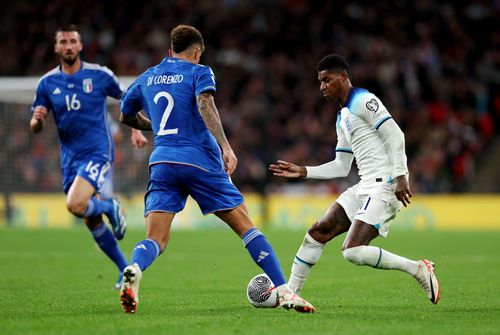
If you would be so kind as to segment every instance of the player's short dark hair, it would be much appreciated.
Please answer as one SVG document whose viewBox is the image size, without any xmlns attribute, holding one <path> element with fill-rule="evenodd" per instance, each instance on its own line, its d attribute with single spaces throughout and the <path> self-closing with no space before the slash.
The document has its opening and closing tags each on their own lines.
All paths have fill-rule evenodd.
<svg viewBox="0 0 500 335">
<path fill-rule="evenodd" d="M 58 32 L 72 32 L 74 31 L 77 32 L 80 39 L 81 41 L 81 35 L 79 31 L 79 27 L 75 24 L 70 24 L 61 26 L 55 31 L 54 38 L 56 40 Z"/>
<path fill-rule="evenodd" d="M 179 53 L 184 51 L 194 44 L 199 44 L 203 52 L 204 49 L 204 41 L 202 36 L 199 30 L 192 26 L 186 25 L 178 25 L 170 32 L 171 44 L 172 49 L 175 53 Z"/>
<path fill-rule="evenodd" d="M 335 54 L 329 54 L 321 59 L 318 64 L 317 67 L 317 71 L 320 72 L 325 70 L 330 71 L 335 71 L 342 70 L 346 71 L 350 79 L 351 75 L 351 72 L 349 66 L 347 62 L 342 56 Z"/>
</svg>

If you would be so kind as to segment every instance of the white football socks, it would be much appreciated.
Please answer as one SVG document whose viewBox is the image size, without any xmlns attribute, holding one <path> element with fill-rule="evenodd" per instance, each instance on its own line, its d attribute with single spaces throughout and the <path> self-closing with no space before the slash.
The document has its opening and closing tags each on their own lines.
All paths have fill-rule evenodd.
<svg viewBox="0 0 500 335">
<path fill-rule="evenodd" d="M 306 234 L 302 244 L 299 249 L 294 259 L 291 271 L 291 275 L 288 284 L 291 289 L 297 294 L 299 294 L 308 276 L 312 266 L 317 263 L 322 254 L 325 244 L 319 242 L 315 240 L 307 233 Z"/>
<path fill-rule="evenodd" d="M 346 260 L 347 260 L 357 265 L 367 265 L 374 268 L 390 270 L 398 270 L 406 272 L 413 276 L 417 273 L 419 265 L 418 261 L 414 261 L 389 252 L 380 248 L 372 246 L 359 246 L 347 249 L 342 252 Z"/>
<path fill-rule="evenodd" d="M 377 269 L 396 270 L 402 271 L 414 276 L 418 273 L 419 265 L 418 261 L 411 260 L 401 256 L 392 253 L 380 248 L 372 246 L 359 246 L 347 249 L 342 252 L 346 260 L 358 265 L 367 265 Z M 297 252 L 292 266 L 290 279 L 288 285 L 296 294 L 300 293 L 313 265 L 317 263 L 322 254 L 325 244 L 318 242 L 307 233 L 302 244 Z"/>
</svg>

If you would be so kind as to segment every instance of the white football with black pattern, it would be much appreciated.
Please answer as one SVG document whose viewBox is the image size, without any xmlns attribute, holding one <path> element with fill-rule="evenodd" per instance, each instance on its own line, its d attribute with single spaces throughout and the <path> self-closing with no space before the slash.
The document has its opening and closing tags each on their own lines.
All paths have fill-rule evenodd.
<svg viewBox="0 0 500 335">
<path fill-rule="evenodd" d="M 277 291 L 274 285 L 269 277 L 264 273 L 262 273 L 253 277 L 248 284 L 247 289 L 247 296 L 248 300 L 254 307 L 259 308 L 273 308 L 279 306 L 279 301 Z"/>
</svg>

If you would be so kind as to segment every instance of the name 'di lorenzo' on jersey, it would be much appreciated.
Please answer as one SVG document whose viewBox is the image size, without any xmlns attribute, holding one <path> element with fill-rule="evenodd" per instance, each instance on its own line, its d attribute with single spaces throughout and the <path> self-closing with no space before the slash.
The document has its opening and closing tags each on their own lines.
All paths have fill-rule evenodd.
<svg viewBox="0 0 500 335">
<path fill-rule="evenodd" d="M 147 82 L 147 86 L 153 85 L 164 84 L 174 84 L 181 83 L 184 79 L 183 75 L 179 74 L 175 74 L 177 75 L 164 75 L 152 76 L 148 77 Z"/>
</svg>

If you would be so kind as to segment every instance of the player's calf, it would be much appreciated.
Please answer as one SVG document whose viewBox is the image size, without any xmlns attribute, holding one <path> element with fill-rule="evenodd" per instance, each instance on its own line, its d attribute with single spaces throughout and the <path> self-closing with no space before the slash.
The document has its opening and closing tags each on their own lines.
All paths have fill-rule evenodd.
<svg viewBox="0 0 500 335">
<path fill-rule="evenodd" d="M 342 251 L 344 258 L 350 262 L 357 265 L 366 265 L 376 267 L 378 262 L 377 260 L 379 256 L 379 248 L 370 247 L 364 246 L 358 246 L 346 249 Z"/>
</svg>

